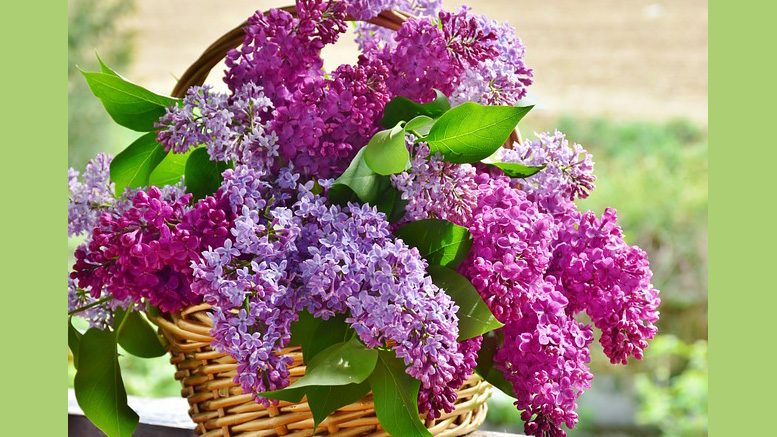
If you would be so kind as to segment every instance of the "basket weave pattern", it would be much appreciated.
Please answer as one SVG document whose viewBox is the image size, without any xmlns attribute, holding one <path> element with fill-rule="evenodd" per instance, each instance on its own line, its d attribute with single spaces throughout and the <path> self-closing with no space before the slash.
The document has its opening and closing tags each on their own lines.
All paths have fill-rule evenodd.
<svg viewBox="0 0 777 437">
<path fill-rule="evenodd" d="M 309 436 L 313 434 L 313 418 L 305 399 L 297 404 L 282 401 L 276 406 L 265 407 L 257 403 L 234 382 L 237 366 L 233 358 L 212 349 L 210 345 L 213 339 L 209 334 L 212 326 L 207 303 L 187 308 L 176 314 L 152 318 L 168 341 L 172 364 L 177 368 L 175 378 L 182 383 L 182 395 L 190 403 L 190 415 L 195 423 L 197 435 L 210 437 L 253 436 Z M 484 422 L 487 411 L 486 400 L 490 397 L 492 386 L 473 373 L 458 391 L 455 409 L 427 425 L 433 435 L 443 437 L 461 436 L 475 430 Z M 361 436 L 387 436 L 380 426 L 373 404 L 372 395 L 368 394 L 361 400 L 338 410 L 329 416 L 317 429 L 316 435 Z M 304 375 L 305 368 L 299 346 L 283 349 L 295 362 L 289 367 L 292 383 Z"/>
</svg>

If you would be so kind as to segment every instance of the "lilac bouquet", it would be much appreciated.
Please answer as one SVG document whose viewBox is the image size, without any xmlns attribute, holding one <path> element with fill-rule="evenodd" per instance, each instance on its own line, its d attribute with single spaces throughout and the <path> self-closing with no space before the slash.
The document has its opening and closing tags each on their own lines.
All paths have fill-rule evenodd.
<svg viewBox="0 0 777 437">
<path fill-rule="evenodd" d="M 117 345 L 141 357 L 159 356 L 166 351 L 143 312 L 172 313 L 201 302 L 211 305 L 213 347 L 238 361 L 237 383 L 263 405 L 307 398 L 317 424 L 341 405 L 318 405 L 320 390 L 331 390 L 342 399 L 359 399 L 389 378 L 414 397 L 410 403 L 397 396 L 374 405 L 382 426 L 393 435 L 431 435 L 420 423 L 419 412 L 429 421 L 453 409 L 457 389 L 474 372 L 514 398 L 529 435 L 562 436 L 577 423 L 576 401 L 593 377 L 587 366 L 595 325 L 606 354 L 614 364 L 640 358 L 655 332 L 659 300 L 645 252 L 625 243 L 612 208 L 600 216 L 578 210 L 573 200 L 589 196 L 595 180 L 591 155 L 558 132 L 538 134 L 536 140 L 513 141 L 512 131 L 532 107 L 521 104 L 534 73 L 524 64 L 522 45 L 512 28 L 473 14 L 465 7 L 456 12 L 440 11 L 440 1 L 345 1 L 297 0 L 296 16 L 281 10 L 255 13 L 248 21 L 242 46 L 227 54 L 226 94 L 205 85 L 191 87 L 181 100 L 158 95 L 129 82 L 100 62 L 102 71 L 83 75 L 116 123 L 146 133 L 114 158 L 102 154 L 90 161 L 83 175 L 70 169 L 69 235 L 86 235 L 69 278 L 69 315 L 87 318 L 92 328 L 82 334 L 69 324 L 69 343 L 77 364 L 76 395 L 87 416 L 109 435 L 125 435 L 137 426 L 137 417 L 128 406 L 116 359 Z M 320 53 L 346 30 L 346 16 L 364 20 L 394 7 L 413 14 L 395 34 L 367 23 L 358 23 L 359 62 L 325 72 Z M 289 359 L 281 350 L 301 344 L 309 376 L 289 385 Z M 120 399 L 107 415 L 86 392 Z M 410 413 L 404 421 L 391 415 L 399 409 Z M 584 312 L 593 325 L 575 319 Z"/>
</svg>

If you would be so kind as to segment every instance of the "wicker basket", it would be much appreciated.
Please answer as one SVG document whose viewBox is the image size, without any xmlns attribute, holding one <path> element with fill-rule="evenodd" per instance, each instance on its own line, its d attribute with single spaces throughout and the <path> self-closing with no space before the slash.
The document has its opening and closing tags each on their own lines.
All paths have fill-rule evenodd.
<svg viewBox="0 0 777 437">
<path fill-rule="evenodd" d="M 182 396 L 186 397 L 190 405 L 190 415 L 195 423 L 197 435 L 210 437 L 253 436 L 311 436 L 314 426 L 312 415 L 306 401 L 296 404 L 281 401 L 277 406 L 265 407 L 257 403 L 234 382 L 237 365 L 233 358 L 212 349 L 210 345 L 213 339 L 209 333 L 213 324 L 208 314 L 209 306 L 204 304 L 187 308 L 175 314 L 151 318 L 159 327 L 169 343 L 171 362 L 177 369 L 175 376 L 183 385 Z M 455 409 L 432 422 L 428 427 L 432 435 L 450 437 L 464 435 L 476 429 L 484 422 L 487 411 L 486 401 L 491 395 L 492 386 L 474 374 L 459 389 Z M 328 417 L 318 428 L 316 434 L 346 436 L 382 436 L 389 435 L 380 427 L 370 393 L 358 402 L 339 409 Z M 243 43 L 243 23 L 213 42 L 181 77 L 171 95 L 182 98 L 188 87 L 202 85 L 213 67 L 225 57 L 228 51 Z M 398 29 L 408 16 L 400 11 L 385 11 L 368 22 L 394 30 Z M 295 361 L 290 367 L 290 379 L 292 383 L 304 375 L 305 367 L 302 363 L 302 353 L 299 347 L 283 349 Z M 280 8 L 295 15 L 296 7 Z"/>
<path fill-rule="evenodd" d="M 190 414 L 196 425 L 196 433 L 201 436 L 312 436 L 313 418 L 305 399 L 297 404 L 282 401 L 276 406 L 265 407 L 257 403 L 234 382 L 237 365 L 233 358 L 210 347 L 212 322 L 208 314 L 209 305 L 203 304 L 190 307 L 176 314 L 152 318 L 169 342 L 172 364 L 178 369 L 174 377 L 182 383 L 182 396 L 187 398 L 190 405 Z M 453 411 L 443 415 L 428 426 L 432 435 L 450 437 L 464 435 L 478 428 L 485 419 L 487 411 L 486 401 L 491 395 L 492 386 L 474 374 L 460 387 Z M 317 434 L 345 436 L 386 436 L 375 413 L 372 395 L 368 394 L 364 398 L 333 413 L 318 427 Z M 305 367 L 302 363 L 302 354 L 299 347 L 292 347 L 284 350 L 294 361 L 289 370 L 292 383 L 304 375 Z"/>
</svg>

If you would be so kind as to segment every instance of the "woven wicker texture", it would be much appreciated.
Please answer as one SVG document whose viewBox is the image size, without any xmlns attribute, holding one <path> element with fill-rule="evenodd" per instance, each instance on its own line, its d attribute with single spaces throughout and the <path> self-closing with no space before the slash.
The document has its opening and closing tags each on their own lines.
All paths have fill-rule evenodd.
<svg viewBox="0 0 777 437">
<path fill-rule="evenodd" d="M 176 314 L 152 318 L 168 341 L 172 363 L 178 369 L 174 377 L 182 383 L 182 395 L 190 403 L 190 415 L 195 423 L 197 435 L 210 437 L 221 436 L 312 436 L 313 426 L 312 415 L 304 398 L 298 405 L 282 401 L 276 406 L 265 407 L 257 403 L 234 382 L 237 365 L 233 358 L 210 348 L 212 338 L 209 334 L 212 322 L 207 312 L 210 307 L 206 304 L 190 307 Z M 474 374 L 460 387 L 454 410 L 442 416 L 429 425 L 430 432 L 436 436 L 452 437 L 466 434 L 478 428 L 484 422 L 487 412 L 486 400 L 491 396 L 492 386 Z M 333 413 L 318 427 L 316 435 L 359 436 L 386 436 L 376 416 L 371 393 L 364 398 Z M 282 351 L 295 359 L 290 369 L 292 383 L 305 374 L 300 347 L 291 347 Z"/>
</svg>

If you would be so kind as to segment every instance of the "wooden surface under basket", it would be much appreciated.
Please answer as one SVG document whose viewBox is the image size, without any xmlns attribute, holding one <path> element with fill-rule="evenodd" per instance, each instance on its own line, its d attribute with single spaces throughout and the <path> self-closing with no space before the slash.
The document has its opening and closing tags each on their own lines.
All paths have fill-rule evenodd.
<svg viewBox="0 0 777 437">
<path fill-rule="evenodd" d="M 190 307 L 173 315 L 151 318 L 160 328 L 169 343 L 171 362 L 177 369 L 175 376 L 183 385 L 182 394 L 190 403 L 190 415 L 195 423 L 197 435 L 210 437 L 221 436 L 311 436 L 313 428 L 313 418 L 305 399 L 297 404 L 282 401 L 276 406 L 265 407 L 257 403 L 234 382 L 237 365 L 233 358 L 212 349 L 210 345 L 213 339 L 209 334 L 213 324 L 208 314 L 209 305 L 203 304 Z M 485 419 L 487 411 L 486 400 L 491 396 L 492 386 L 474 374 L 459 389 L 454 411 L 443 415 L 428 426 L 432 435 L 450 437 L 464 435 L 478 428 Z M 317 429 L 316 435 L 361 436 L 384 436 L 389 435 L 381 428 L 375 412 L 371 392 L 359 401 L 339 409 L 328 417 Z M 291 347 L 283 350 L 295 360 L 289 368 L 292 382 L 303 376 L 305 371 L 300 347 Z"/>
</svg>

